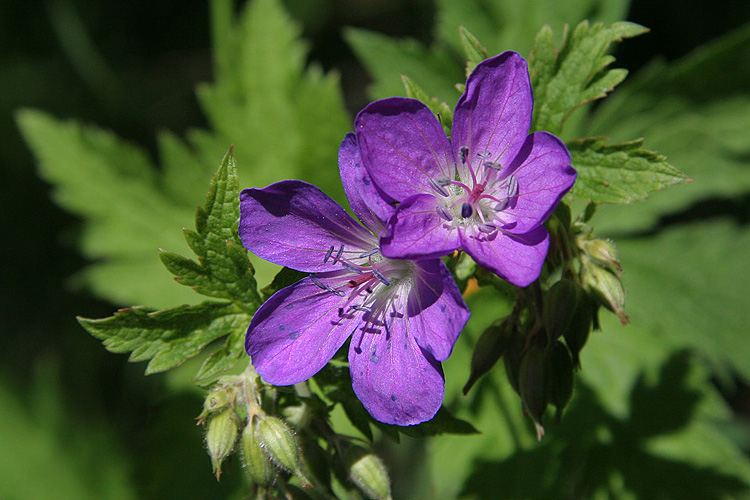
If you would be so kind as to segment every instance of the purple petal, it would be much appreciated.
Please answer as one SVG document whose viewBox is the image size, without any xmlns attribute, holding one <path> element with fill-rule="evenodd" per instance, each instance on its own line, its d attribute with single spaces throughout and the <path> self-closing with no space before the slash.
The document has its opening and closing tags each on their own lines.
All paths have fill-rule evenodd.
<svg viewBox="0 0 750 500">
<path fill-rule="evenodd" d="M 438 207 L 442 206 L 441 202 L 431 195 L 416 195 L 405 200 L 390 220 L 386 229 L 380 240 L 381 251 L 383 255 L 390 258 L 403 259 L 429 258 L 446 255 L 460 247 L 460 241 L 458 231 L 450 228 L 452 224 L 438 214 Z"/>
<path fill-rule="evenodd" d="M 515 223 L 512 233 L 525 233 L 544 222 L 554 210 L 558 203 L 573 185 L 577 174 L 571 165 L 571 157 L 565 145 L 555 136 L 546 132 L 536 132 L 528 137 L 517 157 L 508 169 L 508 174 L 513 174 L 518 182 L 518 195 L 515 200 L 503 213 L 513 216 Z"/>
<path fill-rule="evenodd" d="M 460 158 L 460 147 L 468 147 L 467 163 L 475 167 L 475 171 L 480 162 L 492 161 L 504 166 L 508 166 L 522 146 L 530 129 L 533 106 L 533 98 L 527 65 L 523 57 L 514 52 L 506 51 L 477 65 L 467 81 L 466 90 L 459 100 L 454 114 L 451 139 L 456 158 Z M 467 168 L 459 161 L 458 169 L 462 179 L 470 178 Z"/>
<path fill-rule="evenodd" d="M 463 248 L 476 262 L 512 284 L 521 287 L 526 287 L 539 277 L 549 246 L 549 234 L 544 226 L 539 226 L 526 234 L 512 235 L 499 230 L 489 235 L 480 231 L 475 225 L 462 232 Z"/>
<path fill-rule="evenodd" d="M 428 353 L 422 350 L 409 332 L 405 321 L 395 320 L 388 332 L 368 333 L 359 330 L 353 335 L 349 351 L 349 360 L 353 389 L 369 413 L 378 420 L 390 424 L 403 425 L 414 425 L 431 419 L 440 408 L 444 394 L 444 379 L 440 364 Z"/>
<path fill-rule="evenodd" d="M 430 353 L 439 361 L 444 361 L 450 356 L 455 342 L 469 318 L 470 313 L 454 280 L 446 266 L 438 259 L 416 262 L 415 283 L 408 300 L 407 313 L 409 320 L 408 329 L 422 348 Z"/>
<path fill-rule="evenodd" d="M 375 234 L 379 234 L 384 228 L 384 224 L 396 209 L 388 203 L 395 200 L 387 199 L 385 195 L 378 190 L 370 178 L 369 174 L 362 164 L 355 133 L 348 133 L 340 145 L 338 158 L 341 178 L 343 186 L 351 207 L 353 211 L 364 225 L 371 229 Z"/>
<path fill-rule="evenodd" d="M 258 256 L 273 263 L 306 272 L 330 271 L 334 263 L 330 260 L 324 261 L 332 246 L 336 254 L 343 243 L 344 249 L 342 254 L 344 258 L 355 259 L 364 251 L 377 247 L 375 237 L 344 211 L 342 207 L 316 187 L 303 181 L 289 180 L 276 183 L 262 189 L 254 188 L 243 190 L 240 196 L 240 215 L 239 234 L 245 247 Z"/>
<path fill-rule="evenodd" d="M 355 119 L 355 129 L 363 163 L 378 187 L 395 200 L 402 201 L 413 194 L 431 192 L 429 178 L 453 178 L 454 164 L 450 143 L 437 119 L 425 105 L 414 99 L 395 97 L 373 102 L 361 111 Z"/>
<path fill-rule="evenodd" d="M 308 277 L 277 292 L 262 305 L 255 314 L 248 329 L 245 346 L 255 368 L 266 382 L 275 385 L 290 385 L 306 380 L 319 371 L 332 357 L 361 322 L 361 317 L 339 314 L 339 308 L 346 306 L 347 298 L 321 288 Z M 333 287 L 342 285 L 349 276 L 344 271 L 316 275 L 318 281 Z"/>
</svg>

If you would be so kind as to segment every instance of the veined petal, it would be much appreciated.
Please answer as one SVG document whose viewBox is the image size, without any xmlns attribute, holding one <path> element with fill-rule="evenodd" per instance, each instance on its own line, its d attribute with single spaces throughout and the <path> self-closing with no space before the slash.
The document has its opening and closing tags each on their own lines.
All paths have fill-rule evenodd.
<svg viewBox="0 0 750 500">
<path fill-rule="evenodd" d="M 469 318 L 470 313 L 452 276 L 443 262 L 438 259 L 416 261 L 414 283 L 407 305 L 408 327 L 409 331 L 423 349 L 429 352 L 439 361 L 445 361 L 450 355 L 458 337 Z"/>
<path fill-rule="evenodd" d="M 355 220 L 339 205 L 315 186 L 298 180 L 288 180 L 273 184 L 265 188 L 252 188 L 243 190 L 240 196 L 240 215 L 239 234 L 245 247 L 258 256 L 273 263 L 306 272 L 331 271 L 332 261 L 324 262 L 332 246 L 335 253 L 344 245 L 341 256 L 348 259 L 356 259 L 362 252 L 376 247 L 376 238 Z"/>
<path fill-rule="evenodd" d="M 352 337 L 349 352 L 349 361 L 353 388 L 357 396 L 371 415 L 378 420 L 389 424 L 404 425 L 414 425 L 431 419 L 437 412 L 441 406 L 444 393 L 444 380 L 441 366 L 429 353 L 421 349 L 413 336 L 409 334 L 406 321 L 396 320 L 389 329 L 378 334 L 370 333 L 359 330 Z"/>
<path fill-rule="evenodd" d="M 520 234 L 527 232 L 545 221 L 554 210 L 559 202 L 572 186 L 575 181 L 577 173 L 571 164 L 571 157 L 565 145 L 555 136 L 546 132 L 537 132 L 528 136 L 519 154 L 507 170 L 507 174 L 512 174 L 518 182 L 518 195 L 504 213 L 513 217 L 516 222 L 511 232 Z"/>
<path fill-rule="evenodd" d="M 539 277 L 549 246 L 549 234 L 544 226 L 539 226 L 528 233 L 519 235 L 509 234 L 499 230 L 487 235 L 474 226 L 465 228 L 461 235 L 464 250 L 478 263 L 512 284 L 521 287 L 526 287 Z"/>
<path fill-rule="evenodd" d="M 355 129 L 363 163 L 380 189 L 397 201 L 402 201 L 414 194 L 431 192 L 429 179 L 453 179 L 454 162 L 450 144 L 439 122 L 428 108 L 418 100 L 398 97 L 372 102 L 358 114 L 355 121 Z"/>
<path fill-rule="evenodd" d="M 375 234 L 379 234 L 384 228 L 384 224 L 396 209 L 388 203 L 395 200 L 386 199 L 387 196 L 379 191 L 372 181 L 369 174 L 362 164 L 356 137 L 354 133 L 348 133 L 343 140 L 339 149 L 338 160 L 341 180 L 350 205 L 353 211 L 364 225 L 371 229 Z"/>
<path fill-rule="evenodd" d="M 533 98 L 527 64 L 523 57 L 514 52 L 506 51 L 477 65 L 467 81 L 465 93 L 460 97 L 454 114 L 451 140 L 456 158 L 460 158 L 461 147 L 468 147 L 466 155 L 467 163 L 457 162 L 461 179 L 469 179 L 468 164 L 479 166 L 480 162 L 491 161 L 503 166 L 510 164 L 522 146 L 530 129 L 533 106 Z"/>
<path fill-rule="evenodd" d="M 411 197 L 402 202 L 395 214 L 390 220 L 385 232 L 381 236 L 380 240 L 381 252 L 385 257 L 400 259 L 410 259 L 431 258 L 446 255 L 460 247 L 460 241 L 458 231 L 451 228 L 451 223 L 439 215 L 438 208 L 441 204 L 434 196 L 424 194 Z"/>
<path fill-rule="evenodd" d="M 266 382 L 275 385 L 290 385 L 306 380 L 318 372 L 332 357 L 361 322 L 361 317 L 338 312 L 346 305 L 347 298 L 321 288 L 308 277 L 277 292 L 264 303 L 255 314 L 248 329 L 245 346 L 255 368 Z M 346 281 L 347 273 L 343 271 L 317 274 L 315 279 L 333 288 Z"/>
</svg>

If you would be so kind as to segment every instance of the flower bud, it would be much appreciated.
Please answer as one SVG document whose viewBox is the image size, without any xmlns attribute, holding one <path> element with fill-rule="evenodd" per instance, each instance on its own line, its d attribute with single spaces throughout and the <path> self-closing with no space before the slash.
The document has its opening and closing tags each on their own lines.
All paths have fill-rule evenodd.
<svg viewBox="0 0 750 500">
<path fill-rule="evenodd" d="M 212 462 L 213 471 L 218 481 L 220 479 L 221 471 L 221 465 L 225 458 L 232 452 L 238 433 L 238 427 L 237 418 L 232 408 L 217 412 L 211 415 L 208 423 L 206 434 L 206 441 L 208 452 Z"/>
<path fill-rule="evenodd" d="M 623 325 L 629 324 L 629 318 L 624 312 L 625 293 L 621 280 L 614 273 L 595 264 L 589 264 L 582 267 L 582 277 L 586 285 L 596 299 L 604 306 L 616 314 Z"/>
<path fill-rule="evenodd" d="M 619 276 L 622 271 L 622 267 L 618 259 L 618 252 L 615 246 L 611 241 L 597 238 L 592 238 L 583 240 L 583 248 L 590 258 L 600 266 Z"/>
<path fill-rule="evenodd" d="M 304 470 L 304 465 L 300 456 L 299 447 L 293 432 L 281 419 L 271 416 L 260 417 L 255 430 L 256 437 L 266 455 L 278 466 L 294 474 L 304 486 L 308 485 L 309 481 L 306 477 Z"/>
<path fill-rule="evenodd" d="M 548 361 L 546 365 L 545 378 L 545 388 L 547 392 L 547 397 L 550 403 L 556 407 L 556 413 L 555 420 L 559 422 L 563 410 L 572 396 L 574 383 L 574 377 L 573 372 L 574 368 L 570 353 L 565 345 L 558 341 L 554 345 Z"/>
<path fill-rule="evenodd" d="M 387 470 L 380 458 L 371 452 L 360 447 L 356 446 L 352 446 L 346 453 L 346 462 L 349 469 L 349 478 L 368 497 L 373 500 L 391 500 L 390 482 Z"/>
<path fill-rule="evenodd" d="M 537 437 L 540 441 L 544 434 L 544 430 L 542 424 L 543 416 L 548 404 L 547 393 L 545 386 L 546 353 L 544 348 L 533 343 L 525 352 L 522 359 L 519 372 L 519 386 L 520 394 L 524 410 L 534 421 L 537 432 Z"/>
<path fill-rule="evenodd" d="M 213 413 L 221 411 L 227 408 L 231 403 L 229 393 L 224 389 L 212 389 L 207 395 L 203 405 L 203 409 L 201 413 L 197 418 L 199 426 L 205 424 L 207 418 Z"/>
<path fill-rule="evenodd" d="M 476 344 L 472 355 L 471 368 L 469 379 L 463 389 L 463 395 L 467 394 L 470 389 L 479 378 L 490 370 L 503 354 L 511 338 L 513 326 L 513 321 L 507 317 L 506 319 L 493 322 L 481 335 Z"/>
<path fill-rule="evenodd" d="M 254 416 L 245 427 L 242 434 L 240 444 L 240 448 L 243 465 L 246 471 L 253 482 L 261 486 L 270 486 L 275 482 L 277 474 L 277 470 L 263 451 L 258 441 L 256 434 L 256 424 Z"/>
<path fill-rule="evenodd" d="M 572 320 L 576 310 L 578 301 L 578 289 L 580 286 L 572 280 L 568 279 L 561 279 L 552 286 L 544 295 L 543 322 L 550 342 L 556 341 L 568 328 Z"/>
</svg>

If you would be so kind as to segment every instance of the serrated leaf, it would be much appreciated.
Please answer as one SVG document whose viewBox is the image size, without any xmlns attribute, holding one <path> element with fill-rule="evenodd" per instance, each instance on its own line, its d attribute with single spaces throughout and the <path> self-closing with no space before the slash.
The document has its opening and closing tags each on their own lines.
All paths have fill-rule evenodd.
<svg viewBox="0 0 750 500">
<path fill-rule="evenodd" d="M 102 341 L 108 350 L 115 353 L 131 353 L 129 360 L 135 362 L 150 360 L 147 366 L 146 374 L 161 372 L 177 366 L 190 357 L 195 356 L 210 342 L 239 330 L 244 331 L 251 317 L 231 304 L 211 302 L 205 302 L 195 306 L 185 305 L 173 308 L 161 310 L 145 307 L 136 307 L 118 310 L 113 317 L 101 319 L 78 318 L 79 323 L 91 334 Z"/>
<path fill-rule="evenodd" d="M 467 63 L 467 76 L 472 71 L 475 66 L 490 56 L 487 50 L 475 36 L 467 30 L 464 26 L 459 26 L 459 38 Z"/>
<path fill-rule="evenodd" d="M 550 28 L 543 28 L 537 37 L 529 62 L 532 86 L 535 101 L 532 130 L 545 130 L 560 136 L 565 119 L 577 108 L 594 100 L 602 98 L 627 76 L 627 70 L 617 69 L 611 70 L 606 68 L 615 60 L 608 53 L 610 44 L 645 33 L 647 29 L 636 24 L 625 22 L 620 22 L 607 25 L 600 23 L 591 25 L 586 21 L 582 21 L 571 34 L 565 29 L 560 50 L 555 50 L 553 37 Z"/>
<path fill-rule="evenodd" d="M 436 116 L 440 122 L 446 134 L 450 134 L 453 117 L 453 110 L 449 107 L 447 103 L 440 101 L 435 97 L 431 97 L 413 80 L 406 75 L 402 74 L 401 76 L 406 92 L 406 97 L 417 99 L 426 105 Z"/>
<path fill-rule="evenodd" d="M 261 303 L 250 262 L 237 233 L 237 222 L 239 218 L 239 186 L 236 164 L 230 150 L 225 156 L 211 182 L 204 205 L 198 208 L 196 214 L 196 231 L 184 231 L 187 242 L 199 258 L 199 263 L 170 252 L 160 252 L 160 257 L 165 266 L 176 276 L 178 282 L 184 285 L 193 287 L 198 293 L 211 297 L 230 300 L 251 314 Z"/>
<path fill-rule="evenodd" d="M 623 232 L 647 230 L 670 213 L 694 211 L 703 212 L 721 198 L 729 205 L 740 204 L 750 188 L 750 171 L 747 167 L 750 144 L 746 134 L 750 127 L 750 97 L 747 90 L 750 86 L 750 25 L 746 25 L 668 65 L 661 61 L 654 62 L 627 82 L 597 108 L 584 134 L 606 135 L 616 139 L 645 137 L 647 147 L 667 155 L 672 163 L 695 181 L 691 184 L 653 196 L 647 202 L 625 207 L 602 206 L 595 220 L 598 232 L 613 231 Z"/>
<path fill-rule="evenodd" d="M 666 157 L 641 148 L 643 140 L 617 144 L 607 144 L 606 138 L 588 138 L 569 142 L 568 145 L 578 176 L 571 192 L 584 199 L 596 203 L 632 203 L 646 198 L 652 193 L 674 185 L 689 182 L 689 178 L 666 161 Z"/>
<path fill-rule="evenodd" d="M 195 299 L 191 292 L 167 279 L 156 257 L 159 247 L 181 252 L 184 246 L 174 229 L 188 225 L 216 162 L 233 142 L 244 186 L 262 186 L 289 177 L 313 182 L 341 202 L 344 198 L 337 167 L 337 145 L 351 126 L 335 73 L 326 75 L 313 63 L 306 69 L 306 46 L 298 37 L 302 29 L 287 16 L 278 0 L 259 0 L 248 3 L 238 18 L 231 0 L 217 0 L 211 3 L 217 72 L 215 83 L 201 86 L 198 97 L 213 129 L 189 131 L 187 145 L 168 133 L 159 135 L 159 168 L 152 163 L 144 150 L 98 129 L 60 121 L 40 112 L 24 111 L 16 116 L 23 135 L 38 159 L 40 175 L 53 185 L 57 204 L 83 218 L 80 247 L 83 254 L 94 262 L 77 277 L 77 282 L 89 287 L 96 295 L 119 304 L 152 304 L 162 307 Z M 270 281 L 279 267 L 260 261 L 256 263 L 260 282 Z"/>
</svg>

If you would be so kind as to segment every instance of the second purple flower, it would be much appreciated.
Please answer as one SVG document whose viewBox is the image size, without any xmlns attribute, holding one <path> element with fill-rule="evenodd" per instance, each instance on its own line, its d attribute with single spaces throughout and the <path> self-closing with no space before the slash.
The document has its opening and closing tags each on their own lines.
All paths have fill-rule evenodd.
<svg viewBox="0 0 750 500">
<path fill-rule="evenodd" d="M 515 285 L 525 287 L 538 278 L 548 250 L 549 236 L 543 224 L 576 179 L 567 147 L 556 137 L 546 132 L 529 133 L 532 118 L 533 98 L 526 61 L 516 52 L 505 52 L 479 64 L 471 74 L 454 113 L 451 140 L 447 138 L 439 122 L 425 105 L 415 99 L 391 98 L 370 103 L 356 118 L 355 129 L 363 162 L 373 180 L 384 193 L 400 203 L 381 240 L 382 253 L 388 258 L 414 259 L 446 255 L 461 248 L 478 263 Z"/>
</svg>

